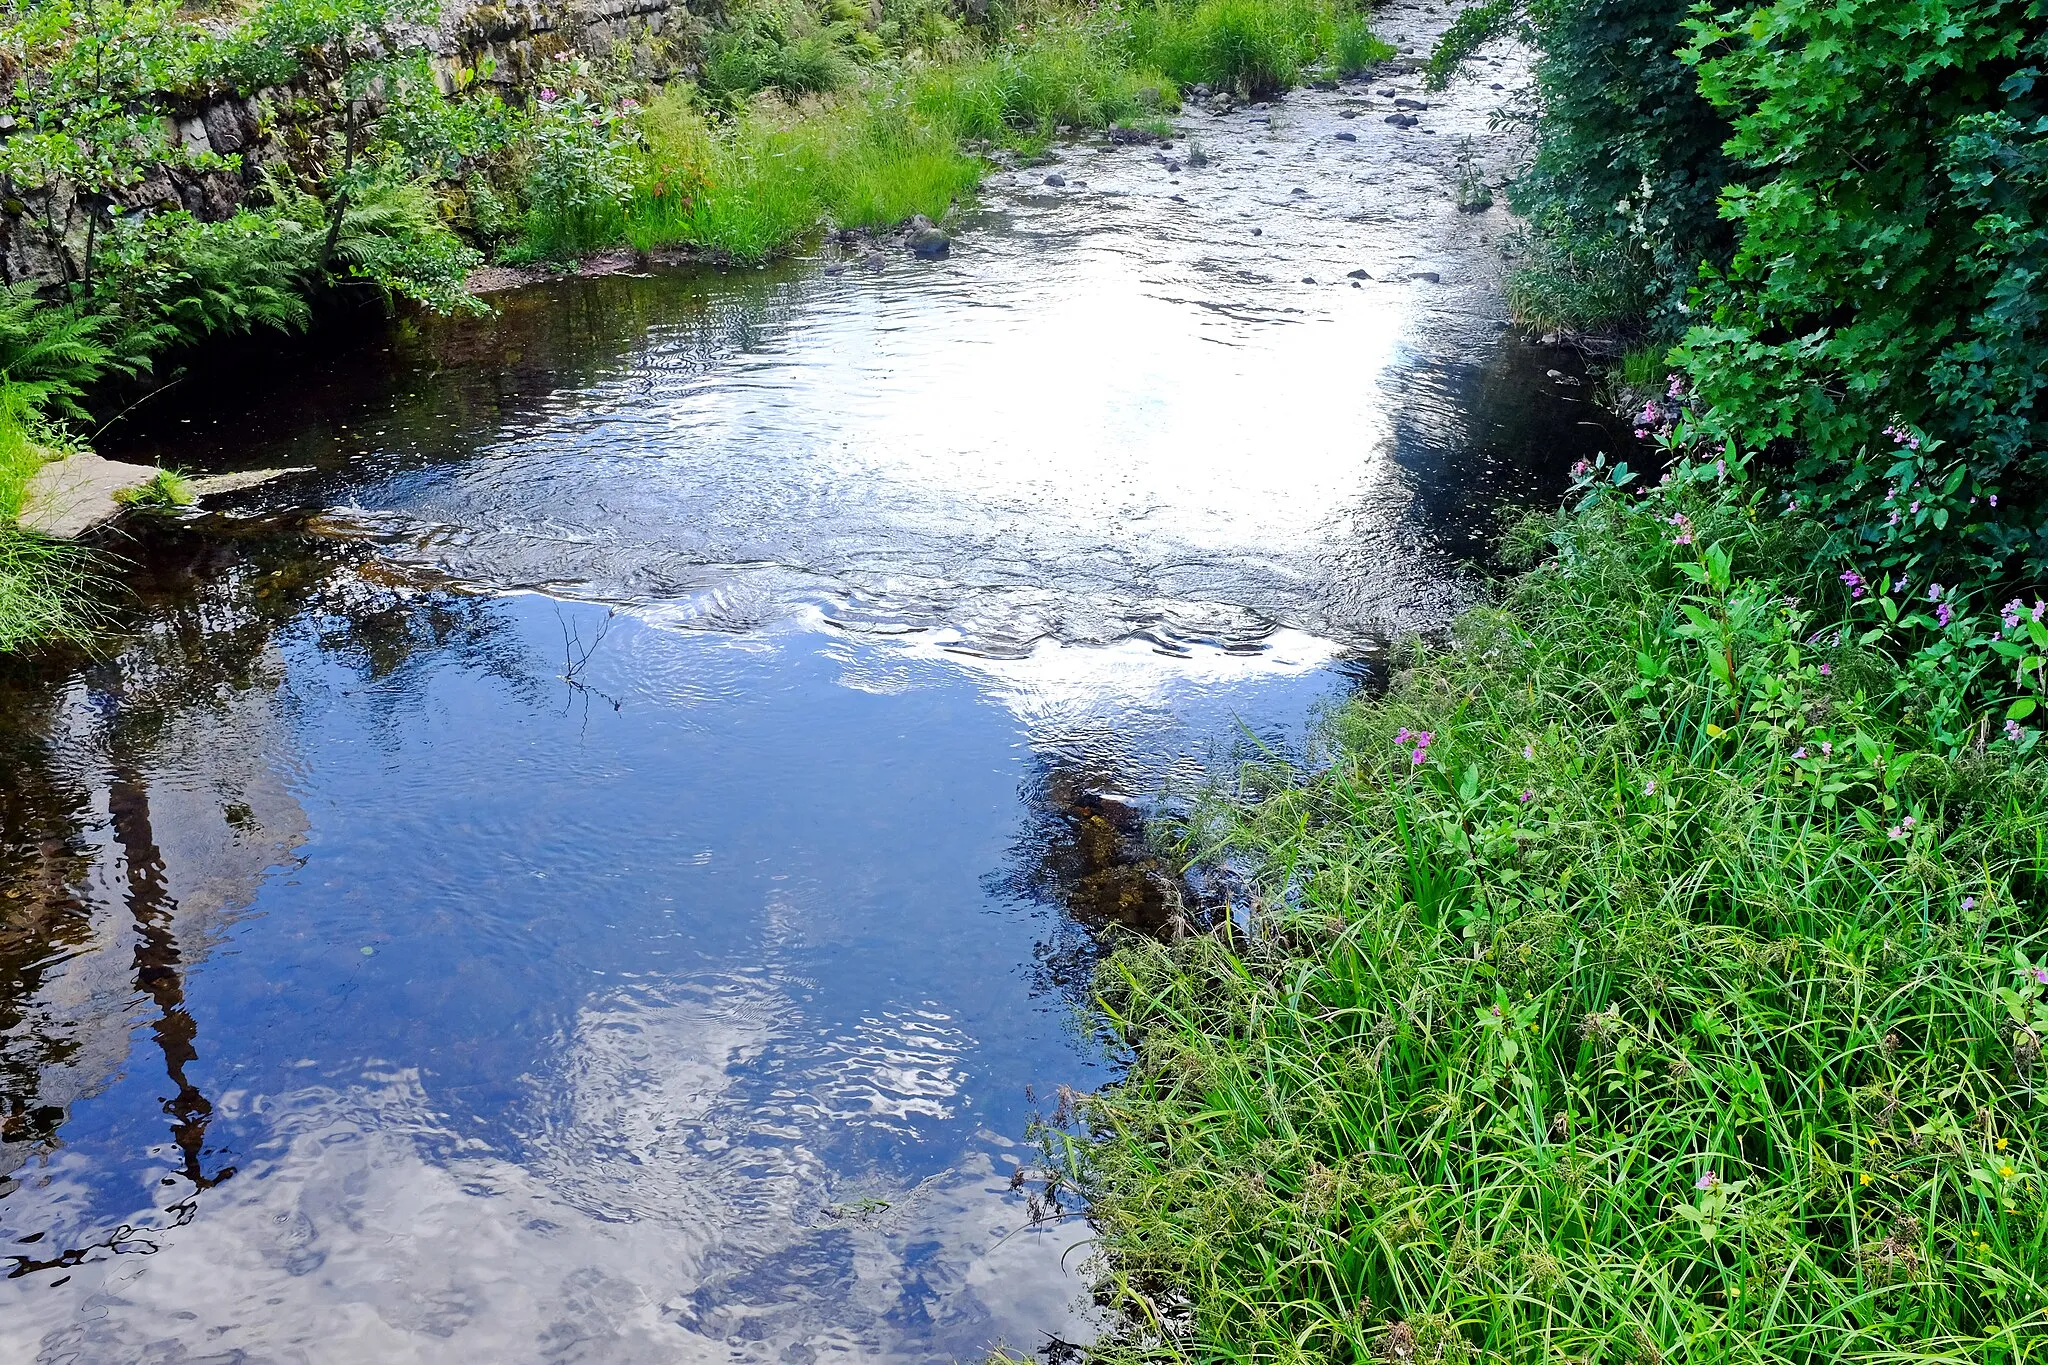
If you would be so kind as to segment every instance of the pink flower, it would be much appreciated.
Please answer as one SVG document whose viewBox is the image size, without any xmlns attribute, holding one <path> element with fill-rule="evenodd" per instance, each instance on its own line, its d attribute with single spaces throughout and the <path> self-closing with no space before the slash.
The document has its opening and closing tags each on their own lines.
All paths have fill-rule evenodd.
<svg viewBox="0 0 2048 1365">
<path fill-rule="evenodd" d="M 1947 604 L 1942 602 L 1937 609 L 1937 616 L 1941 627 L 1945 628 L 1950 625 L 1952 617 L 1951 607 Z"/>
<path fill-rule="evenodd" d="M 1819 667 L 1819 672 L 1821 676 L 1831 676 L 1831 665 L 1823 662 Z"/>
<path fill-rule="evenodd" d="M 1795 760 L 1804 760 L 1807 756 L 1807 749 L 1803 746 L 1801 746 L 1794 751 L 1791 757 Z"/>
<path fill-rule="evenodd" d="M 1824 741 L 1821 746 L 1821 751 L 1824 756 L 1831 755 L 1832 751 L 1832 745 L 1831 741 Z"/>
<path fill-rule="evenodd" d="M 553 103 L 558 97 L 557 92 L 552 88 L 543 88 L 539 93 L 540 100 L 544 103 Z"/>
<path fill-rule="evenodd" d="M 1533 789 L 1525 789 L 1521 795 L 1520 800 L 1521 804 L 1526 805 L 1532 801 L 1535 794 Z"/>
</svg>

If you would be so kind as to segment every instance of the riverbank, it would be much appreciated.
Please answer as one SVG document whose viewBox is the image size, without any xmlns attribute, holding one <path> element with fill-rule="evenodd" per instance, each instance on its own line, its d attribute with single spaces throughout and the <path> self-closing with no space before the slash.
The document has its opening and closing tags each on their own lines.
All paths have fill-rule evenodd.
<svg viewBox="0 0 2048 1365">
<path fill-rule="evenodd" d="M 1222 933 L 1122 949 L 1098 978 L 1105 1012 L 1134 1054 L 1129 1079 L 1082 1104 L 1085 1135 L 1068 1145 L 1106 1261 L 1099 1289 L 1124 1324 L 1099 1353 L 1104 1360 L 1665 1360 L 2021 1359 L 2020 1341 L 2048 1328 L 2048 1174 L 2033 1122 L 2047 1004 L 2048 773 L 2005 732 L 1950 750 L 1928 730 L 1930 699 L 1872 637 L 1913 606 L 1879 588 L 1854 592 L 1814 567 L 1815 529 L 1705 465 L 1638 500 L 1582 477 L 1575 510 L 1525 523 L 1510 539 L 1539 564 L 1457 625 L 1449 648 L 1416 651 L 1386 693 L 1344 707 L 1311 769 L 1252 768 L 1184 828 L 1183 857 L 1240 866 L 1257 890 Z M 2038 636 L 2039 602 L 2006 613 Z"/>
</svg>

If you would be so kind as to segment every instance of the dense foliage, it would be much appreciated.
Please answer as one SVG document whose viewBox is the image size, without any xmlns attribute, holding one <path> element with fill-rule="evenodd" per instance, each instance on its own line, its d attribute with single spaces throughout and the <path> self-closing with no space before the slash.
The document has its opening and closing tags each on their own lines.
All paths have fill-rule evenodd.
<svg viewBox="0 0 2048 1365">
<path fill-rule="evenodd" d="M 1860 640 L 1866 600 L 1811 575 L 1811 524 L 1773 514 L 1706 465 L 1637 500 L 1606 493 L 1546 527 L 1551 559 L 1459 625 L 1454 649 L 1418 655 L 1384 699 L 1357 701 L 1337 718 L 1319 772 L 1247 770 L 1243 794 L 1190 824 L 1187 856 L 1242 859 L 1254 877 L 1248 927 L 1120 951 L 1101 979 L 1106 1008 L 1136 1054 L 1129 1080 L 1083 1103 L 1084 1138 L 1051 1144 L 1089 1198 L 1123 1328 L 1101 1353 L 1113 1361 L 2019 1361 L 2048 1325 L 2048 1172 L 2036 1121 L 2048 993 L 2046 772 L 2011 729 L 1951 758 L 1936 752 L 1918 682 Z"/>
<path fill-rule="evenodd" d="M 2042 292 L 2048 261 L 2048 9 L 2036 0 L 1849 0 L 1845 3 L 1781 2 L 1693 21 L 1687 58 L 1698 66 L 1703 91 L 1734 123 L 1728 150 L 1752 175 L 1725 195 L 1724 211 L 1740 232 L 1735 260 L 1701 291 L 1708 318 L 1689 332 L 1679 358 L 1698 383 L 1709 429 L 1747 449 L 1784 451 L 1799 498 L 1836 531 L 1839 552 L 1889 569 L 2037 583 L 2048 573 L 2048 425 L 2039 403 L 2048 375 Z"/>
</svg>

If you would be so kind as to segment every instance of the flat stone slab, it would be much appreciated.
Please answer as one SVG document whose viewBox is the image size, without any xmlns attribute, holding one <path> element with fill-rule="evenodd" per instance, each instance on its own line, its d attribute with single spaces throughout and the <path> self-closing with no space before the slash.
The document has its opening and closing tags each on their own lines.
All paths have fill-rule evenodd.
<svg viewBox="0 0 2048 1365">
<path fill-rule="evenodd" d="M 115 498 L 119 492 L 149 484 L 158 474 L 154 467 L 107 460 L 83 451 L 45 465 L 30 478 L 19 523 L 22 529 L 51 538 L 71 539 L 118 515 L 124 508 Z"/>
</svg>

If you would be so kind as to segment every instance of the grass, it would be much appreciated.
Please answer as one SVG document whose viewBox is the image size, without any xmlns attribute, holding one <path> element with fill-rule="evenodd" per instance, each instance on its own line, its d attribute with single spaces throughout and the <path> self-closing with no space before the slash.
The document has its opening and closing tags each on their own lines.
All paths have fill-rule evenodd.
<svg viewBox="0 0 2048 1365">
<path fill-rule="evenodd" d="M 196 493 L 187 477 L 175 470 L 159 468 L 147 483 L 123 490 L 116 494 L 116 501 L 125 506 L 143 508 L 174 508 L 190 506 L 196 501 Z"/>
<path fill-rule="evenodd" d="M 20 531 L 15 525 L 23 509 L 29 479 L 51 454 L 36 438 L 35 408 L 28 386 L 0 379 L 0 653 L 8 653 L 34 644 L 62 639 L 81 641 L 89 637 L 96 623 L 93 564 L 88 554 L 77 547 L 50 541 Z"/>
<path fill-rule="evenodd" d="M 598 248 L 622 239 L 641 251 L 685 244 L 752 261 L 786 249 L 821 227 L 886 228 L 920 213 L 937 221 L 976 186 L 987 167 L 968 148 L 981 143 L 1034 151 L 1061 131 L 1129 127 L 1171 131 L 1165 117 L 1179 108 L 1178 82 L 1201 81 L 1252 96 L 1272 95 L 1298 82 L 1312 64 L 1350 73 L 1393 54 L 1358 14 L 1323 0 L 1200 0 L 1192 4 L 1162 4 L 1047 14 L 997 43 L 941 59 L 867 70 L 858 89 L 851 67 L 826 80 L 720 78 L 707 87 L 708 104 L 680 87 L 660 94 L 639 114 L 630 191 L 614 218 L 608 205 L 571 223 L 560 214 L 532 214 L 527 236 L 506 258 L 524 259 Z M 801 39 L 777 39 L 759 23 L 727 45 L 765 69 L 787 59 Z M 743 96 L 755 88 L 780 90 L 783 97 Z"/>
<path fill-rule="evenodd" d="M 887 227 L 921 213 L 936 220 L 980 181 L 981 165 L 900 101 L 865 99 L 833 106 L 791 109 L 755 105 L 729 120 L 710 120 L 683 94 L 666 94 L 649 106 L 643 125 L 648 144 L 647 165 L 624 214 L 627 239 L 639 250 L 681 244 L 717 249 L 743 259 L 759 259 L 806 235 L 823 222 L 848 228 Z"/>
<path fill-rule="evenodd" d="M 2048 1176 L 2038 1122 L 2047 952 L 2048 793 L 2042 765 L 1999 752 L 1932 753 L 1894 664 L 1830 633 L 1839 602 L 1810 580 L 1800 523 L 1695 490 L 1635 508 L 1610 499 L 1521 535 L 1551 558 L 1459 623 L 1450 649 L 1416 651 L 1390 691 L 1334 715 L 1316 768 L 1264 764 L 1186 825 L 1184 855 L 1201 865 L 1233 860 L 1252 877 L 1251 928 L 1120 949 L 1099 976 L 1103 1008 L 1134 1051 L 1129 1079 L 1086 1102 L 1084 1133 L 1054 1141 L 1089 1197 L 1103 1259 L 1098 1295 L 1122 1315 L 1103 1361 L 2008 1362 L 2038 1358 L 2048 1340 Z"/>
<path fill-rule="evenodd" d="M 1324 62 L 1349 74 L 1393 55 L 1393 48 L 1372 36 L 1361 16 L 1337 8 L 1326 0 L 1201 0 L 1193 5 L 1162 3 L 1129 11 L 1130 49 L 1136 61 L 1155 67 L 1178 82 L 1232 90 L 1243 98 L 1267 98 L 1299 83 L 1308 67 Z"/>
</svg>

